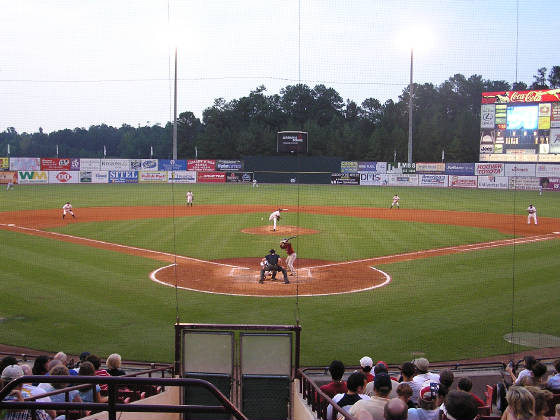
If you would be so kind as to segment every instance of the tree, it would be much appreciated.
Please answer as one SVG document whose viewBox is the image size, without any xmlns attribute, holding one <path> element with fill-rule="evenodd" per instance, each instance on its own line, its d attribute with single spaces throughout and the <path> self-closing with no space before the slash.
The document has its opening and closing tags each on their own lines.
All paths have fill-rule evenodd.
<svg viewBox="0 0 560 420">
<path fill-rule="evenodd" d="M 532 89 L 547 89 L 549 88 L 546 82 L 546 73 L 547 69 L 546 67 L 542 67 L 537 70 L 537 75 L 533 76 L 534 80 L 530 87 Z"/>
<path fill-rule="evenodd" d="M 560 88 L 560 66 L 557 65 L 552 67 L 549 73 L 549 75 L 547 79 L 549 83 L 551 88 Z"/>
</svg>

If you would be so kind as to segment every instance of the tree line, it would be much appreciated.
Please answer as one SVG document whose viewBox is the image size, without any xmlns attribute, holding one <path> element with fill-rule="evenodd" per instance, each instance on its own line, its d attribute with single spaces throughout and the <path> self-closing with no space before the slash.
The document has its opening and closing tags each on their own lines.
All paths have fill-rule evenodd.
<svg viewBox="0 0 560 420">
<path fill-rule="evenodd" d="M 179 113 L 177 127 L 178 158 L 240 158 L 257 155 L 271 155 L 275 153 L 277 131 L 307 131 L 309 135 L 309 151 L 310 155 L 335 156 L 347 160 L 376 161 L 406 161 L 408 142 L 408 117 L 409 87 L 403 90 L 397 101 L 390 99 L 383 103 L 374 98 L 367 98 L 360 105 L 350 99 L 345 101 L 336 90 L 321 84 L 311 87 L 304 84 L 287 85 L 277 94 L 267 95 L 265 86 L 259 86 L 247 96 L 229 101 L 219 98 L 203 112 L 202 121 L 189 111 Z M 481 92 L 495 91 L 560 88 L 560 66 L 553 66 L 547 74 L 547 67 L 539 68 L 531 85 L 521 82 L 511 85 L 506 81 L 485 80 L 479 75 L 465 76 L 457 73 L 439 85 L 429 83 L 413 85 L 413 161 L 439 161 L 444 150 L 446 161 L 469 162 L 478 161 L 479 149 Z M 5 156 L 10 144 L 10 157 L 53 157 L 58 146 L 59 157 L 103 157 L 122 158 L 145 158 L 149 157 L 168 158 L 172 156 L 172 123 L 168 122 L 165 126 L 158 125 L 133 127 L 124 123 L 119 129 L 103 124 L 86 128 L 63 129 L 46 134 L 41 128 L 35 133 L 18 133 L 12 126 L 0 133 L 0 156 Z"/>
</svg>

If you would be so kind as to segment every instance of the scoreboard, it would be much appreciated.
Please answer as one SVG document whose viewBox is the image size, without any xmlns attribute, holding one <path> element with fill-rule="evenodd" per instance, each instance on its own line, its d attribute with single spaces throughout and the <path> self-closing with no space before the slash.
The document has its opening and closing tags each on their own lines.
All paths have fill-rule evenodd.
<svg viewBox="0 0 560 420">
<path fill-rule="evenodd" d="M 560 89 L 547 89 L 543 90 L 482 92 L 480 138 L 480 161 L 515 162 L 560 162 Z"/>
</svg>

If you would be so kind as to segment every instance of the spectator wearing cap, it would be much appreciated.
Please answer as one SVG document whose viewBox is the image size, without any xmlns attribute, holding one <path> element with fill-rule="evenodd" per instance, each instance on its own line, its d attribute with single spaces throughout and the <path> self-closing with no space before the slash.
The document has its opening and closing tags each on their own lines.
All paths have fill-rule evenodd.
<svg viewBox="0 0 560 420">
<path fill-rule="evenodd" d="M 375 365 L 374 370 L 374 377 L 380 373 L 384 373 L 388 374 L 388 367 L 386 363 L 381 361 Z M 392 388 L 388 398 L 396 398 L 397 396 L 396 389 L 399 383 L 395 379 L 390 377 Z M 366 386 L 364 393 L 370 397 L 374 395 L 374 383 L 370 381 Z"/>
<path fill-rule="evenodd" d="M 373 362 L 372 358 L 368 356 L 365 356 L 360 359 L 360 365 L 362 373 L 364 374 L 368 383 L 372 382 L 374 380 L 374 376 L 371 372 L 371 371 L 373 367 Z"/>
<path fill-rule="evenodd" d="M 384 420 L 406 420 L 408 415 L 408 407 L 406 403 L 398 398 L 390 399 L 386 404 L 384 408 Z"/>
<path fill-rule="evenodd" d="M 352 406 L 349 413 L 354 417 L 358 411 L 363 410 L 369 412 L 373 419 L 384 419 L 384 409 L 385 405 L 389 400 L 389 395 L 392 389 L 392 385 L 391 380 L 388 374 L 384 372 L 375 375 L 373 388 L 374 390 L 374 394 L 370 400 L 365 400 L 359 401 Z"/>
<path fill-rule="evenodd" d="M 416 367 L 417 375 L 413 379 L 413 381 L 422 385 L 427 381 L 439 383 L 439 375 L 431 372 L 429 372 L 429 361 L 425 358 L 421 358 L 413 360 Z"/>
<path fill-rule="evenodd" d="M 474 399 L 471 394 L 461 391 L 451 391 L 447 396 L 445 403 L 441 407 L 441 420 L 471 420 L 476 418 L 478 414 L 478 410 Z"/>
<path fill-rule="evenodd" d="M 429 386 L 422 388 L 419 399 L 419 408 L 412 408 L 408 410 L 408 418 L 414 420 L 438 420 L 439 416 L 440 406 L 444 401 L 447 394 L 447 388 L 439 383 L 432 382 Z M 461 418 L 456 420 L 462 420 Z"/>
<path fill-rule="evenodd" d="M 329 367 L 329 371 L 332 379 L 330 383 L 327 384 L 320 387 L 320 389 L 332 399 L 335 395 L 340 394 L 346 393 L 348 389 L 345 381 L 342 380 L 345 369 L 343 362 L 337 360 L 333 360 Z"/>
<path fill-rule="evenodd" d="M 458 389 L 465 392 L 470 394 L 473 398 L 477 406 L 477 407 L 481 407 L 485 405 L 484 401 L 483 401 L 475 394 L 471 392 L 472 388 L 472 381 L 467 377 L 462 377 L 458 382 Z"/>
<path fill-rule="evenodd" d="M 86 361 L 86 359 L 90 354 L 90 352 L 84 351 L 86 352 L 82 352 L 79 357 L 79 361 L 76 364 L 73 369 L 70 369 L 70 373 L 73 374 L 72 372 L 75 372 L 76 376 L 77 375 L 79 371 L 79 367 L 82 362 Z"/>
<path fill-rule="evenodd" d="M 558 359 L 554 361 L 553 365 L 555 369 L 556 374 L 549 377 L 546 384 L 546 387 L 550 390 L 556 393 L 560 393 L 560 359 Z"/>
<path fill-rule="evenodd" d="M 412 390 L 412 395 L 410 399 L 415 406 L 418 404 L 419 396 L 420 391 L 422 387 L 422 384 L 417 382 L 413 381 L 413 379 L 416 374 L 416 366 L 411 362 L 405 362 L 401 367 L 401 371 L 402 379 L 401 383 L 409 384 Z"/>
<path fill-rule="evenodd" d="M 347 384 L 347 392 L 338 394 L 332 398 L 333 402 L 337 403 L 340 407 L 348 411 L 348 408 L 363 399 L 368 400 L 371 398 L 364 394 L 363 392 L 366 382 L 366 378 L 362 372 L 354 372 L 348 377 Z M 327 408 L 327 419 L 329 420 L 333 419 L 333 409 L 331 404 Z"/>
</svg>

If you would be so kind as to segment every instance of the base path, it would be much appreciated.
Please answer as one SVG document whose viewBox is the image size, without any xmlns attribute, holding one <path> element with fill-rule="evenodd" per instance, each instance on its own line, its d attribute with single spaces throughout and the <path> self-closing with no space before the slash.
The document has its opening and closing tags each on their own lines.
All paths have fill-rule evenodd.
<svg viewBox="0 0 560 420">
<path fill-rule="evenodd" d="M 142 207 L 98 207 L 75 209 L 77 219 L 68 218 L 62 220 L 60 209 L 8 212 L 0 213 L 0 229 L 8 230 L 151 258 L 170 263 L 150 274 L 152 280 L 170 286 L 210 293 L 252 296 L 308 296 L 347 293 L 373 289 L 388 284 L 391 280 L 389 275 L 375 268 L 375 265 L 491 248 L 560 238 L 560 219 L 539 217 L 539 225 L 528 225 L 526 216 L 429 210 L 390 209 L 348 207 L 300 206 L 292 212 L 394 220 L 426 223 L 456 225 L 492 229 L 515 236 L 515 239 L 421 251 L 354 261 L 336 262 L 296 259 L 297 276 L 289 276 L 291 284 L 284 284 L 281 272 L 275 281 L 268 280 L 263 284 L 258 284 L 260 258 L 251 258 L 208 261 L 151 250 L 46 231 L 44 229 L 57 227 L 72 223 L 138 219 L 198 216 L 217 214 L 261 213 L 267 216 L 273 209 L 269 206 L 239 205 L 234 206 L 203 205 L 194 207 L 178 206 Z M 293 226 L 279 226 L 278 232 L 272 232 L 270 226 L 266 225 L 244 230 L 247 234 L 271 234 L 282 236 L 313 234 L 317 231 Z"/>
</svg>

